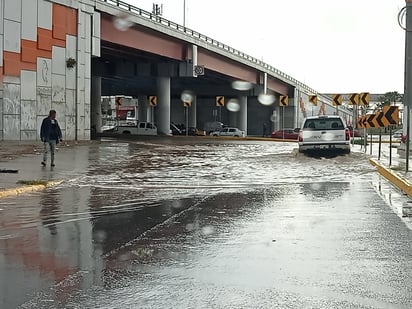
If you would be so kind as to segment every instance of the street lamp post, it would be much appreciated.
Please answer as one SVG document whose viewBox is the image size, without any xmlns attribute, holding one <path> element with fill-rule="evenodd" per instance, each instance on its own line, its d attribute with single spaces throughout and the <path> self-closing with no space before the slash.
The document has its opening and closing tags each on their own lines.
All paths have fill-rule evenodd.
<svg viewBox="0 0 412 309">
<path fill-rule="evenodd" d="M 406 0 L 406 6 L 405 41 L 405 72 L 404 79 L 404 105 L 407 111 L 407 129 L 406 136 L 407 134 L 406 145 L 406 172 L 410 171 L 409 170 L 409 162 L 410 140 L 410 129 L 412 101 L 412 85 L 411 87 L 412 79 L 412 34 L 412 0 Z"/>
<path fill-rule="evenodd" d="M 186 27 L 186 0 L 183 0 L 183 26 Z"/>
</svg>

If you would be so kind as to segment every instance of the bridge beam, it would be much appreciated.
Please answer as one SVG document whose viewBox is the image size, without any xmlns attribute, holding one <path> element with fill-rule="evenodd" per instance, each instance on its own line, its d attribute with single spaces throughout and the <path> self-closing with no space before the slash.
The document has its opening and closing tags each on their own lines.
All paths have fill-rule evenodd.
<svg viewBox="0 0 412 309">
<path fill-rule="evenodd" d="M 92 79 L 91 84 L 92 82 L 91 89 L 91 127 L 94 128 L 96 133 L 101 133 L 102 120 L 101 107 L 101 77 L 99 76 L 93 76 Z"/>
<path fill-rule="evenodd" d="M 157 88 L 158 104 L 156 108 L 156 114 L 157 118 L 156 120 L 158 128 L 158 133 L 161 134 L 168 135 L 170 130 L 170 122 L 171 100 L 171 89 L 170 91 L 171 77 L 157 77 Z"/>
<path fill-rule="evenodd" d="M 245 131 L 245 134 L 247 134 L 247 116 L 248 108 L 247 110 L 248 97 L 246 96 L 241 96 L 239 99 L 240 111 L 239 109 L 238 116 L 238 125 L 239 129 Z"/>
</svg>

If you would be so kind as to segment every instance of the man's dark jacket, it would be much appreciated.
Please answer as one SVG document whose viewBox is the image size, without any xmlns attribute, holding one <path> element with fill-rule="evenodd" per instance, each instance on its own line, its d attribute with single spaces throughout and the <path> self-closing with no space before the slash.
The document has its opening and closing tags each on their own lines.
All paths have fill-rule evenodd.
<svg viewBox="0 0 412 309">
<path fill-rule="evenodd" d="M 41 136 L 41 141 L 45 142 L 49 142 L 51 140 L 56 140 L 57 144 L 62 138 L 62 133 L 58 123 L 56 119 L 54 121 L 55 123 L 53 124 L 51 118 L 47 117 L 43 119 L 41 127 L 40 138 Z"/>
</svg>

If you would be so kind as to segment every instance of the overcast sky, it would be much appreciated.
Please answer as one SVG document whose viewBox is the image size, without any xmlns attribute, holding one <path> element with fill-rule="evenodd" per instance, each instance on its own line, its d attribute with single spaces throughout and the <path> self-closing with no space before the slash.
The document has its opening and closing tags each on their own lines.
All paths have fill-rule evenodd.
<svg viewBox="0 0 412 309">
<path fill-rule="evenodd" d="M 228 0 L 186 0 L 186 26 L 264 61 L 322 93 L 344 93 L 359 92 L 382 93 L 390 91 L 397 91 L 403 93 L 405 34 L 398 24 L 397 17 L 399 11 L 405 4 L 404 0 L 260 0 L 249 1 Z M 154 3 L 163 4 L 163 16 L 168 19 L 183 24 L 183 0 L 122 0 L 150 12 Z"/>
</svg>

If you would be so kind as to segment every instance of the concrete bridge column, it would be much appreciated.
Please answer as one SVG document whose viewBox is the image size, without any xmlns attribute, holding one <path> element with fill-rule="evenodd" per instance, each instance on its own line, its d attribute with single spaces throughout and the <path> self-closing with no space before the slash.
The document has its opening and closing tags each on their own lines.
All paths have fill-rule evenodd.
<svg viewBox="0 0 412 309">
<path fill-rule="evenodd" d="M 159 134 L 165 134 L 165 135 L 169 134 L 170 128 L 170 116 L 171 104 L 170 83 L 171 85 L 170 77 L 157 77 L 157 88 L 158 104 L 156 108 L 157 110 L 156 114 L 157 116 L 157 125 Z"/>
<path fill-rule="evenodd" d="M 139 95 L 138 98 L 138 121 L 145 122 L 152 120 L 149 118 L 148 120 L 148 110 L 149 108 L 148 103 L 148 99 L 146 95 Z"/>
<path fill-rule="evenodd" d="M 91 94 L 91 127 L 95 129 L 97 133 L 101 133 L 102 120 L 101 103 L 101 77 L 99 76 L 94 76 L 92 77 Z"/>
<path fill-rule="evenodd" d="M 189 109 L 189 127 L 197 127 L 197 101 L 196 96 L 193 96 L 193 100 Z"/>
<path fill-rule="evenodd" d="M 247 96 L 241 96 L 239 99 L 240 111 L 239 109 L 238 116 L 238 123 L 239 129 L 245 131 L 246 135 L 247 133 Z"/>
</svg>

